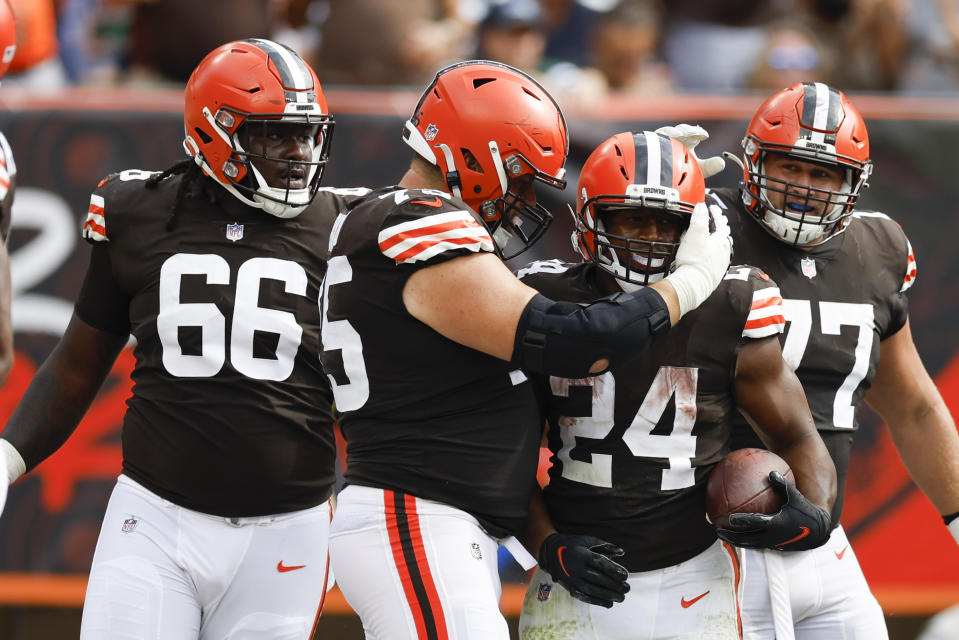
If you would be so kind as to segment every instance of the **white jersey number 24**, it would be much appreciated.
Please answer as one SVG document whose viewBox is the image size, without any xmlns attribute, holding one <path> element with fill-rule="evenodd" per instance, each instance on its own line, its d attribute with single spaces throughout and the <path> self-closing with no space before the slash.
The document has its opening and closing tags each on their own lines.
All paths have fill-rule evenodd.
<svg viewBox="0 0 959 640">
<path fill-rule="evenodd" d="M 698 368 L 664 366 L 659 369 L 640 407 L 623 435 L 623 440 L 634 457 L 666 459 L 669 465 L 662 471 L 661 490 L 673 490 L 693 486 L 695 482 L 692 461 L 696 453 L 696 437 L 691 434 L 697 417 L 696 393 L 698 380 Z M 611 372 L 599 376 L 581 379 L 549 378 L 553 396 L 568 397 L 570 387 L 583 386 L 592 388 L 591 415 L 583 417 L 561 416 L 558 421 L 562 446 L 556 455 L 562 465 L 562 477 L 581 483 L 608 488 L 613 487 L 611 454 L 589 452 L 589 440 L 604 440 L 614 427 L 615 380 Z M 652 434 L 673 395 L 675 398 L 675 416 L 671 431 L 664 435 Z M 569 455 L 574 448 L 587 452 L 588 461 L 574 459 Z"/>
</svg>

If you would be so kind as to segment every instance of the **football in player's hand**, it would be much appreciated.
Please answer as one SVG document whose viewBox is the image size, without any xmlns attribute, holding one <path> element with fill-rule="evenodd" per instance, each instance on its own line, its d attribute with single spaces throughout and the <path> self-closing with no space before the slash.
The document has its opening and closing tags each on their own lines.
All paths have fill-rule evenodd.
<svg viewBox="0 0 959 640">
<path fill-rule="evenodd" d="M 784 498 L 771 487 L 768 476 L 771 471 L 778 471 L 791 482 L 795 482 L 793 473 L 788 464 L 777 454 L 763 449 L 753 448 L 746 448 L 733 451 L 723 458 L 713 469 L 708 480 L 706 491 L 706 503 L 707 519 L 718 528 L 733 529 L 728 523 L 728 516 L 733 513 L 751 513 L 774 514 L 783 506 Z"/>
</svg>

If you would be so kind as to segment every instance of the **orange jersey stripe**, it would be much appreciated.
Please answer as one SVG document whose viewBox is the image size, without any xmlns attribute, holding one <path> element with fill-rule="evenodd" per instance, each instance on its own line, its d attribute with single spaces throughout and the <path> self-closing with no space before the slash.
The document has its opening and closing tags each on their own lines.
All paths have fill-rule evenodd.
<svg viewBox="0 0 959 640">
<path fill-rule="evenodd" d="M 762 318 L 748 319 L 744 326 L 744 330 L 748 330 L 761 328 L 776 324 L 784 324 L 785 320 L 783 315 L 775 315 Z"/>
<path fill-rule="evenodd" d="M 379 244 L 381 252 L 385 252 L 395 245 L 407 240 L 435 234 L 439 234 L 457 229 L 472 228 L 476 228 L 483 229 L 475 221 L 464 219 L 458 219 L 449 222 L 430 225 L 425 227 L 411 229 L 397 233 L 382 241 Z"/>
<path fill-rule="evenodd" d="M 434 246 L 444 243 L 454 245 L 465 245 L 482 243 L 485 239 L 473 237 L 465 238 L 452 238 L 432 239 L 426 240 L 395 256 L 394 259 L 397 262 L 403 262 L 416 255 Z"/>
<path fill-rule="evenodd" d="M 97 233 L 104 236 L 106 235 L 105 227 L 96 223 L 92 220 L 86 220 L 84 223 L 83 228 L 86 229 L 88 228 Z"/>
<path fill-rule="evenodd" d="M 751 310 L 754 310 L 782 304 L 782 298 L 777 296 L 773 297 L 766 298 L 759 300 L 754 300 L 751 306 Z"/>
</svg>

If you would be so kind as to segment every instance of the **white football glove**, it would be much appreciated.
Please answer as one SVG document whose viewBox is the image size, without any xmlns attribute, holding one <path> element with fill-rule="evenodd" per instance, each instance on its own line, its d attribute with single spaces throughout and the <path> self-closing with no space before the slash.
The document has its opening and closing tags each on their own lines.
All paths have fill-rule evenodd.
<svg viewBox="0 0 959 640">
<path fill-rule="evenodd" d="M 725 167 L 725 161 L 722 156 L 717 156 L 701 159 L 695 154 L 695 147 L 701 142 L 709 138 L 708 132 L 701 126 L 682 123 L 677 125 L 659 127 L 655 132 L 677 139 L 686 147 L 697 161 L 705 179 L 722 172 Z"/>
<path fill-rule="evenodd" d="M 715 205 L 707 207 L 706 203 L 700 203 L 695 206 L 688 229 L 682 235 L 674 262 L 675 270 L 666 278 L 675 289 L 678 299 L 680 317 L 697 307 L 714 291 L 727 271 L 730 262 L 731 244 L 728 222 L 720 208 Z M 715 231 L 709 232 L 710 218 L 714 221 Z"/>
<path fill-rule="evenodd" d="M 5 505 L 9 485 L 11 484 L 25 472 L 25 463 L 19 452 L 7 440 L 0 438 L 0 515 Z"/>
<path fill-rule="evenodd" d="M 959 543 L 959 518 L 955 518 L 950 522 L 948 523 L 947 527 L 952 536 L 955 540 L 958 545 Z"/>
</svg>

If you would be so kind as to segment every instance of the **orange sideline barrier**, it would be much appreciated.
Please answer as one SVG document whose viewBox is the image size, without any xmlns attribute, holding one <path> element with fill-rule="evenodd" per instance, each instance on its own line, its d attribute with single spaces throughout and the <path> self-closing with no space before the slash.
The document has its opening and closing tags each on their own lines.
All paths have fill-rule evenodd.
<svg viewBox="0 0 959 640">
<path fill-rule="evenodd" d="M 0 574 L 0 606 L 24 606 L 78 608 L 82 606 L 88 577 L 81 575 L 61 575 L 18 573 Z M 886 615 L 931 615 L 959 602 L 959 587 L 942 589 L 893 589 L 873 590 Z M 519 617 L 526 589 L 525 585 L 507 584 L 504 588 L 500 606 L 507 617 Z M 323 612 L 328 615 L 352 615 L 353 611 L 339 590 L 335 588 L 328 593 Z"/>
<path fill-rule="evenodd" d="M 593 121 L 658 120 L 675 122 L 693 120 L 748 120 L 766 94 L 723 95 L 676 94 L 644 97 L 613 95 L 589 107 L 564 106 L 567 117 Z M 13 111 L 42 110 L 68 110 L 181 112 L 183 108 L 183 92 L 177 89 L 80 87 L 43 91 L 11 87 L 3 89 L 0 99 L 0 107 Z M 889 119 L 959 121 L 959 98 L 912 97 L 889 95 L 854 95 L 855 104 L 867 120 Z M 328 87 L 324 90 L 332 113 L 340 113 L 408 117 L 419 97 L 419 91 L 407 89 L 385 90 L 362 90 Z"/>
</svg>

